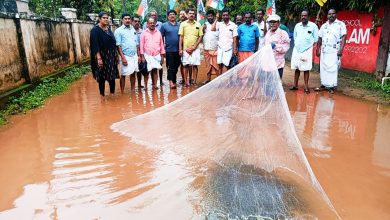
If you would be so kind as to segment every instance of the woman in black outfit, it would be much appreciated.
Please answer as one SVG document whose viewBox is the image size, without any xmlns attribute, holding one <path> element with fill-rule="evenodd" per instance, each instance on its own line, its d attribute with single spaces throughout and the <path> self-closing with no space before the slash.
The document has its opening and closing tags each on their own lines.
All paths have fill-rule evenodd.
<svg viewBox="0 0 390 220">
<path fill-rule="evenodd" d="M 100 95 L 105 96 L 105 81 L 108 80 L 110 88 L 110 92 L 112 95 L 115 91 L 115 79 L 119 77 L 119 72 L 117 67 L 118 61 L 117 56 L 116 41 L 113 33 L 109 27 L 109 18 L 107 12 L 100 12 L 98 16 L 99 17 L 98 24 L 92 28 L 90 35 L 91 66 L 92 70 L 93 76 L 99 84 Z"/>
</svg>

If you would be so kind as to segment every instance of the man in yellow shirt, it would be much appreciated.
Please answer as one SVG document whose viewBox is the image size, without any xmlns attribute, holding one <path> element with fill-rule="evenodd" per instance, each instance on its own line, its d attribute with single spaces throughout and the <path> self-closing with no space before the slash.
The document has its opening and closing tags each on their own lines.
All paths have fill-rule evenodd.
<svg viewBox="0 0 390 220">
<path fill-rule="evenodd" d="M 179 44 L 179 53 L 182 58 L 182 62 L 184 69 L 184 82 L 185 86 L 189 86 L 189 83 L 196 84 L 198 69 L 198 65 L 200 65 L 200 50 L 198 47 L 201 41 L 202 41 L 203 33 L 202 27 L 200 23 L 194 20 L 196 15 L 194 9 L 188 9 L 187 12 L 188 20 L 181 23 L 179 30 L 180 39 Z M 190 75 L 190 79 L 188 82 L 187 75 L 188 77 L 188 72 L 191 67 L 192 71 L 192 78 Z"/>
</svg>

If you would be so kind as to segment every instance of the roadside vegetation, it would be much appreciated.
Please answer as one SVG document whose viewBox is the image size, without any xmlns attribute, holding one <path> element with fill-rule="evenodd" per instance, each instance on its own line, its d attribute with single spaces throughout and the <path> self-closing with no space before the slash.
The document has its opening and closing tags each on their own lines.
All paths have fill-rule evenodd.
<svg viewBox="0 0 390 220">
<path fill-rule="evenodd" d="M 375 93 L 377 96 L 390 100 L 390 83 L 389 81 L 385 81 L 384 85 L 382 86 L 381 82 L 379 82 L 375 79 L 373 75 L 365 74 L 367 73 L 361 73 L 353 71 L 349 71 L 343 70 L 345 71 L 341 71 L 343 80 L 347 81 L 351 85 L 349 86 L 361 89 L 366 90 L 371 93 Z"/>
<path fill-rule="evenodd" d="M 81 76 L 90 70 L 89 66 L 78 66 L 65 71 L 64 77 L 50 77 L 44 78 L 31 90 L 22 92 L 19 96 L 10 97 L 6 105 L 0 111 L 0 126 L 6 123 L 9 116 L 27 112 L 29 110 L 42 106 L 48 98 L 62 93 L 68 89 L 71 83 L 81 78 Z"/>
</svg>

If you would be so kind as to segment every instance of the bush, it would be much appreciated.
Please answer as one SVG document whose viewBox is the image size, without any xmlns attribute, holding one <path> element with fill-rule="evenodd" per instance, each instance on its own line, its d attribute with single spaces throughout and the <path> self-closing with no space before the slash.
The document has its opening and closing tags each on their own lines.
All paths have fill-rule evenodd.
<svg viewBox="0 0 390 220">
<path fill-rule="evenodd" d="M 65 76 L 61 78 L 57 78 L 53 77 L 45 78 L 31 91 L 23 92 L 20 96 L 16 97 L 11 97 L 5 107 L 5 108 L 0 111 L 0 125 L 6 124 L 8 116 L 26 112 L 27 111 L 39 107 L 43 105 L 46 99 L 52 96 L 60 94 L 67 90 L 67 89 L 71 83 L 81 78 L 82 75 L 90 70 L 90 66 L 83 66 L 79 67 L 75 67 L 70 69 L 65 72 Z"/>
</svg>

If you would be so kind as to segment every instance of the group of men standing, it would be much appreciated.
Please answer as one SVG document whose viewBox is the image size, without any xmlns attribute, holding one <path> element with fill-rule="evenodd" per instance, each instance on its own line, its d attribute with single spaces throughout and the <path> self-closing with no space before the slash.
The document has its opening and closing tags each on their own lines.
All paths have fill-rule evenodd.
<svg viewBox="0 0 390 220">
<path fill-rule="evenodd" d="M 287 32 L 283 31 L 279 28 L 280 22 L 280 17 L 276 15 L 269 16 L 267 20 L 271 25 L 269 25 L 264 19 L 264 10 L 258 10 L 256 13 L 257 21 L 254 21 L 252 12 L 245 12 L 243 18 L 241 14 L 236 16 L 236 23 L 239 23 L 239 26 L 230 20 L 230 12 L 225 8 L 222 12 L 222 21 L 218 22 L 219 15 L 215 16 L 214 11 L 207 11 L 207 21 L 204 26 L 205 35 L 204 38 L 205 59 L 208 65 L 208 72 L 207 70 L 208 79 L 206 82 L 210 81 L 212 72 L 216 72 L 216 75 L 219 75 L 226 71 L 231 66 L 230 63 L 232 56 L 238 56 L 238 63 L 243 62 L 266 44 L 271 44 L 277 61 L 281 78 L 282 76 L 285 55 L 289 48 L 290 42 Z"/>
<path fill-rule="evenodd" d="M 210 81 L 213 73 L 218 76 L 230 68 L 233 55 L 237 57 L 239 63 L 243 62 L 254 53 L 265 45 L 271 45 L 280 77 L 282 79 L 285 62 L 285 56 L 290 46 L 290 39 L 287 31 L 282 30 L 279 15 L 269 15 L 266 22 L 264 18 L 264 10 L 259 10 L 255 13 L 258 20 L 254 20 L 251 12 L 246 12 L 242 16 L 238 15 L 235 19 L 236 23 L 230 20 L 230 13 L 227 8 L 221 11 L 222 21 L 218 22 L 220 16 L 212 10 L 207 11 L 207 20 L 203 26 L 195 20 L 196 12 L 193 8 L 180 12 L 180 21 L 177 21 L 177 11 L 171 10 L 167 13 L 168 21 L 163 23 L 157 20 L 157 12 L 152 10 L 144 25 L 144 29 L 140 29 L 140 19 L 137 15 L 132 17 L 128 14 L 122 14 L 122 26 L 115 31 L 115 35 L 120 56 L 121 72 L 121 91 L 124 92 L 125 76 L 130 75 L 131 88 L 135 89 L 135 74 L 138 79 L 138 87 L 142 87 L 141 82 L 141 75 L 144 75 L 144 87 L 148 86 L 148 76 L 151 72 L 153 89 L 158 89 L 156 79 L 160 78 L 160 85 L 163 85 L 162 74 L 162 65 L 166 59 L 167 77 L 171 89 L 176 89 L 178 81 L 176 76 L 180 66 L 182 78 L 181 84 L 188 86 L 197 83 L 198 68 L 201 57 L 199 46 L 203 40 L 204 56 L 207 66 L 207 79 L 206 83 Z M 304 72 L 305 92 L 310 93 L 308 85 L 309 73 L 312 67 L 312 57 L 313 45 L 317 42 L 317 56 L 321 56 L 321 87 L 314 89 L 317 91 L 327 87 L 331 93 L 337 85 L 337 74 L 339 62 L 345 42 L 346 29 L 344 24 L 336 18 L 336 10 L 330 9 L 328 15 L 329 20 L 318 30 L 317 25 L 308 20 L 309 16 L 307 9 L 301 12 L 301 22 L 294 27 L 294 38 L 295 44 L 292 57 L 291 67 L 295 72 L 294 86 L 289 89 L 296 91 L 301 70 Z"/>
<path fill-rule="evenodd" d="M 309 77 L 309 72 L 312 68 L 312 63 L 313 45 L 317 42 L 316 54 L 320 59 L 320 74 L 321 86 L 313 90 L 316 91 L 320 91 L 326 89 L 332 94 L 337 86 L 338 71 L 341 64 L 341 58 L 345 44 L 346 38 L 346 27 L 344 23 L 337 19 L 336 10 L 331 8 L 328 12 L 328 21 L 322 25 L 319 31 L 317 25 L 309 21 L 309 15 L 307 10 L 303 10 L 301 13 L 301 22 L 296 25 L 294 29 L 294 46 L 291 63 L 291 68 L 295 71 L 294 84 L 289 90 L 298 90 L 298 82 L 300 74 L 300 70 L 304 72 L 304 89 L 305 93 L 311 93 L 308 85 Z"/>
</svg>

